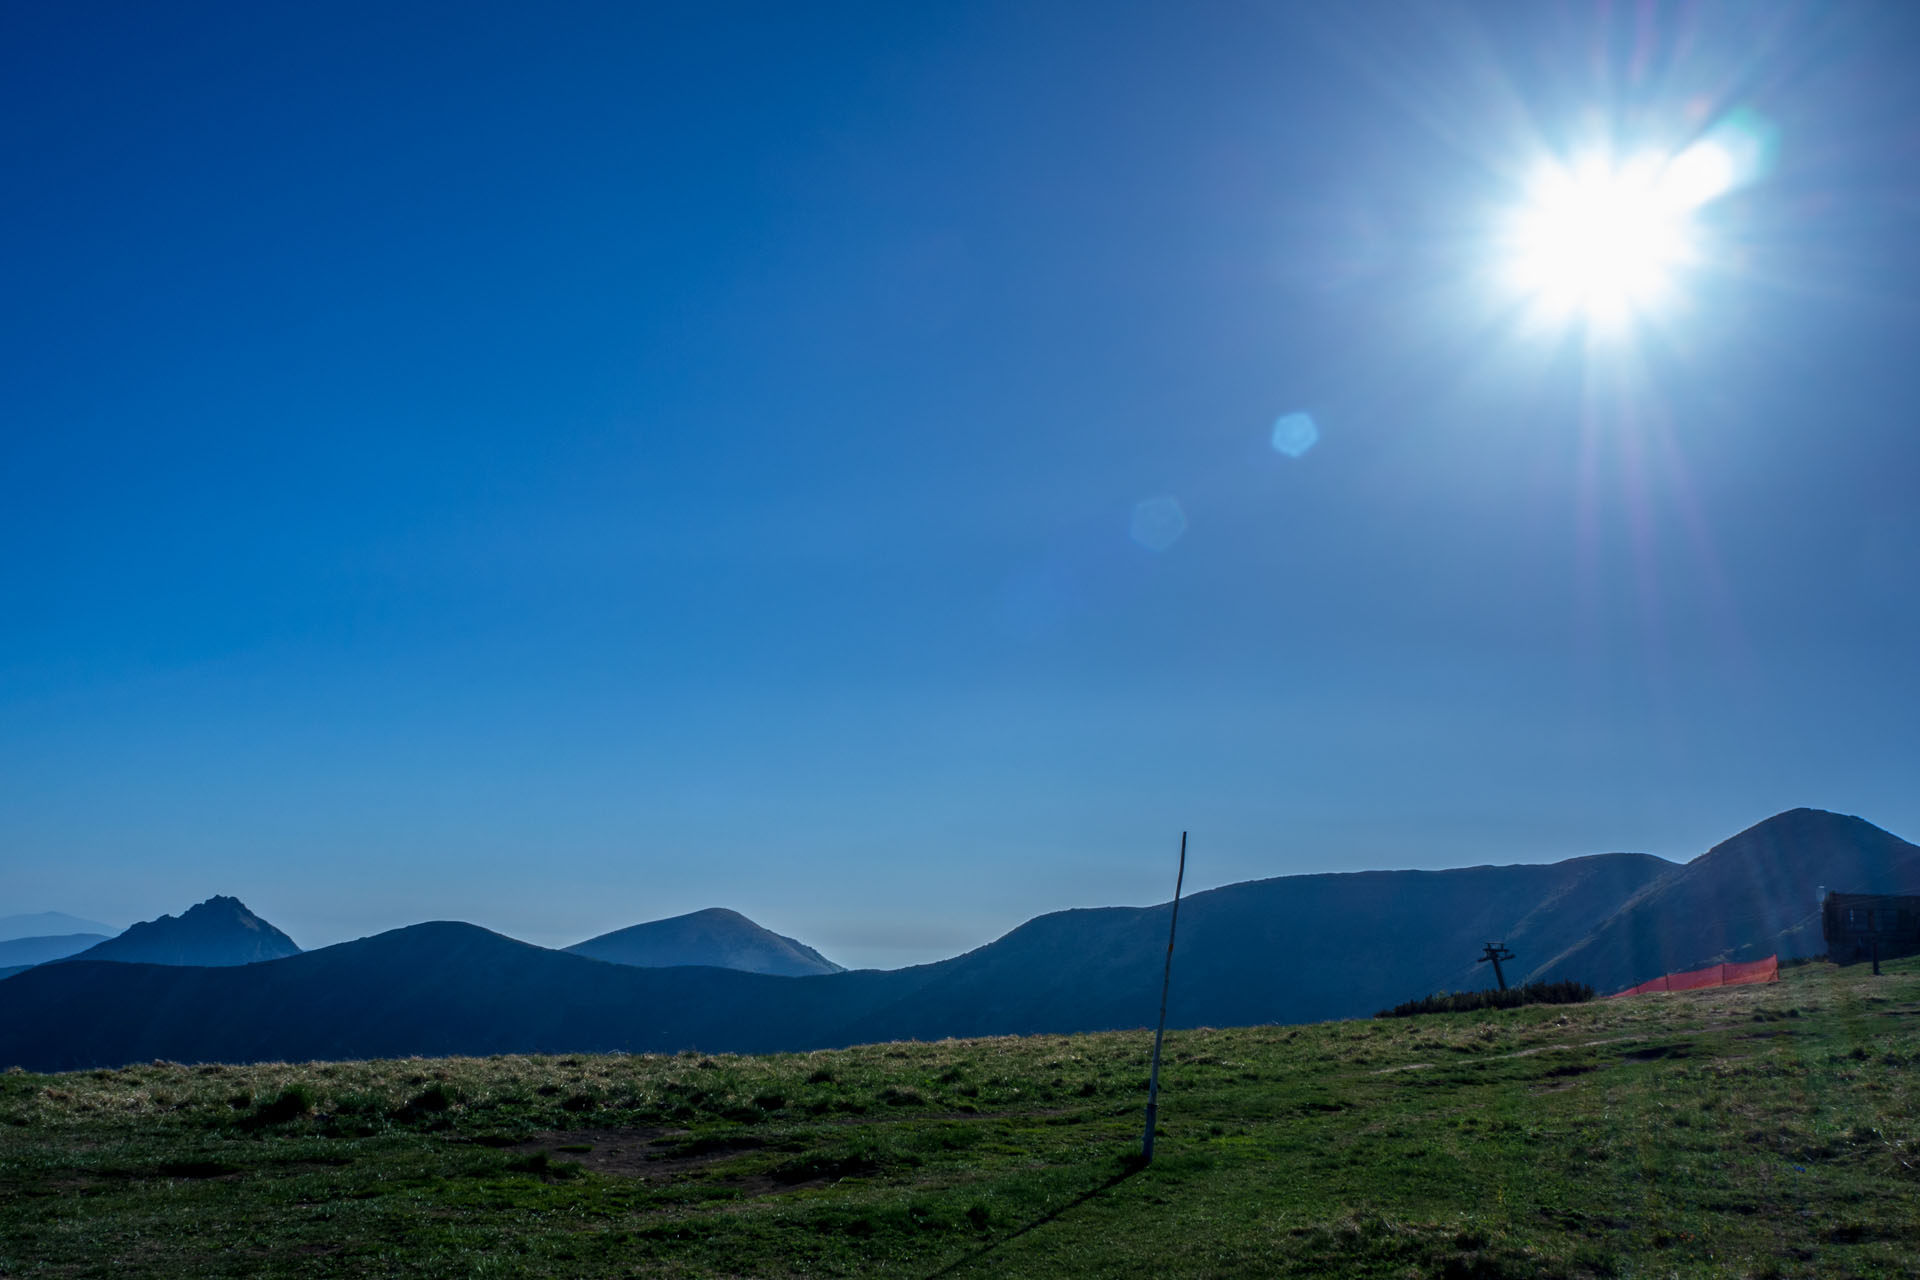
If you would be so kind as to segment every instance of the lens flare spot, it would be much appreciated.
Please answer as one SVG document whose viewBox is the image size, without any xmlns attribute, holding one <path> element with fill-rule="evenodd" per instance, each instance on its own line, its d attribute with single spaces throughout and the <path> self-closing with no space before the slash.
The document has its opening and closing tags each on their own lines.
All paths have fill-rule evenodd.
<svg viewBox="0 0 1920 1280">
<path fill-rule="evenodd" d="M 1732 189 L 1739 175 L 1734 158 L 1725 147 L 1712 140 L 1702 140 L 1683 151 L 1672 160 L 1662 180 L 1667 198 L 1676 209 L 1692 209 L 1719 197 Z"/>
<path fill-rule="evenodd" d="M 1187 521 L 1179 502 L 1171 497 L 1157 497 L 1140 501 L 1134 507 L 1130 523 L 1130 535 L 1133 541 L 1150 551 L 1161 552 L 1167 550 L 1183 536 L 1187 529 Z"/>
<path fill-rule="evenodd" d="M 1700 203 L 1757 182 L 1770 174 L 1778 145 L 1778 130 L 1767 118 L 1752 110 L 1741 108 L 1732 112 L 1708 129 L 1701 139 L 1676 159 L 1676 163 L 1695 152 L 1706 151 L 1706 157 L 1689 160 L 1689 165 L 1696 168 L 1708 167 L 1721 185 Z"/>
<path fill-rule="evenodd" d="M 1271 437 L 1272 447 L 1278 452 L 1292 458 L 1300 458 L 1316 445 L 1320 437 L 1319 429 L 1311 415 L 1304 412 L 1293 412 L 1280 417 L 1273 426 Z"/>
</svg>

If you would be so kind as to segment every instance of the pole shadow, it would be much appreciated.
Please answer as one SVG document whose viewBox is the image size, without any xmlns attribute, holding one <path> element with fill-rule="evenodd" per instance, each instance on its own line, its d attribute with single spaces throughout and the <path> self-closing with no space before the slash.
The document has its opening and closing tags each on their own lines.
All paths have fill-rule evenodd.
<svg viewBox="0 0 1920 1280">
<path fill-rule="evenodd" d="M 1046 1225 L 1114 1188 L 1148 1167 L 1136 1159 L 1128 1161 L 1125 1167 L 1102 1182 L 1018 1228 L 928 1275 L 925 1280 L 935 1280 L 956 1274 L 988 1257 L 1004 1246 Z"/>
</svg>

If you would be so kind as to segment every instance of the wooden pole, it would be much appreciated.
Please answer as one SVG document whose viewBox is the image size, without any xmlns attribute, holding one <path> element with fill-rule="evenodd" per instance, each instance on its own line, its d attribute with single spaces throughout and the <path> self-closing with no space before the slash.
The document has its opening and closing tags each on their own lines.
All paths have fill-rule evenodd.
<svg viewBox="0 0 1920 1280">
<path fill-rule="evenodd" d="M 1162 996 L 1150 1070 L 1149 1091 L 1142 1151 L 1142 1164 L 1150 1164 L 1153 1158 L 1155 1130 L 1157 1119 L 1158 1076 L 1162 1053 L 1168 995 L 1180 898 L 1184 879 L 1184 869 L 1188 832 L 1182 832 L 1178 870 L 1164 971 Z"/>
</svg>

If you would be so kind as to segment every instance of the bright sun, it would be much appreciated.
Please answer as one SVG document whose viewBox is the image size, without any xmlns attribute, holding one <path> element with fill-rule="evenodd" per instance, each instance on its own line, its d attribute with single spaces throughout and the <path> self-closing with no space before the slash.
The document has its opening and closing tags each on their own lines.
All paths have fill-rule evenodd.
<svg viewBox="0 0 1920 1280">
<path fill-rule="evenodd" d="M 1701 260 L 1696 211 L 1736 184 L 1735 162 L 1725 147 L 1705 140 L 1673 156 L 1642 155 L 1620 166 L 1595 156 L 1570 167 L 1545 164 L 1532 180 L 1525 204 L 1514 214 L 1506 237 L 1509 284 L 1533 303 L 1539 318 L 1559 322 L 1576 317 L 1595 329 L 1618 329 L 1661 308 L 1671 297 L 1677 276 Z"/>
</svg>

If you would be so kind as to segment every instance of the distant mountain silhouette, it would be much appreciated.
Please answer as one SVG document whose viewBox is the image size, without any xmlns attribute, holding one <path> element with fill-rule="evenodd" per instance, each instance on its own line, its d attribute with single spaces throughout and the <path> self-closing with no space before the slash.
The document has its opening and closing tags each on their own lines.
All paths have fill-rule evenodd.
<svg viewBox="0 0 1920 1280">
<path fill-rule="evenodd" d="M 532 946 L 468 924 L 436 921 L 269 962 L 215 969 L 66 961 L 29 970 L 0 984 L 0 1062 L 49 1071 L 150 1059 L 248 1061 L 552 1051 L 767 1051 L 832 1043 L 834 1029 L 859 1012 L 912 990 L 917 971 L 864 971 L 795 979 L 714 968 L 642 968 L 608 963 Z"/>
<path fill-rule="evenodd" d="M 0 1063 L 56 1070 L 150 1059 L 253 1060 L 527 1051 L 767 1051 L 835 1046 L 874 1040 L 1142 1026 L 1154 1016 L 1169 906 L 1061 912 L 1032 921 L 993 944 L 944 962 L 901 970 L 784 977 L 706 967 L 638 968 L 537 948 L 464 923 L 428 923 L 271 962 L 217 970 L 90 963 L 85 955 L 18 975 L 0 987 Z M 1357 1015 L 1460 978 L 1490 982 L 1471 962 L 1486 934 L 1520 945 L 1557 927 L 1577 935 L 1671 864 L 1629 853 L 1540 866 L 1295 877 L 1230 886 L 1195 895 L 1183 904 L 1172 1017 L 1175 1026 L 1304 1020 Z"/>
<path fill-rule="evenodd" d="M 0 941 L 0 967 L 30 966 L 76 954 L 108 940 L 108 936 L 97 933 L 78 933 L 65 935 L 24 937 Z"/>
<path fill-rule="evenodd" d="M 120 930 L 99 922 L 76 917 L 60 912 L 49 911 L 0 917 L 0 941 L 34 937 L 56 936 L 89 933 L 112 937 Z"/>
<path fill-rule="evenodd" d="M 735 911 L 722 908 L 711 908 L 672 918 L 631 926 L 564 948 L 568 953 L 625 965 L 640 967 L 710 966 L 766 974 L 798 976 L 834 973 L 844 970 L 797 940 L 775 934 Z"/>
<path fill-rule="evenodd" d="M 194 906 L 177 918 L 169 915 L 133 925 L 122 934 L 89 948 L 65 962 L 103 961 L 181 966 L 228 966 L 245 965 L 299 954 L 300 948 L 285 934 L 247 909 L 237 898 L 216 896 Z"/>
<path fill-rule="evenodd" d="M 1840 892 L 1920 894 L 1920 848 L 1856 817 L 1803 807 L 1776 815 L 1732 837 L 1635 894 L 1590 933 L 1530 971 L 1529 978 L 1579 978 L 1608 993 L 1660 975 L 1730 961 L 1825 954 L 1816 896 L 1821 886 Z"/>
<path fill-rule="evenodd" d="M 282 959 L 219 969 L 95 963 L 94 952 L 33 968 L 0 981 L 0 1063 L 50 1071 L 161 1059 L 235 1061 L 543 1051 L 795 1051 L 891 1039 L 1126 1028 L 1149 1025 L 1156 1011 L 1170 905 L 1057 912 L 1028 922 L 997 941 L 949 961 L 907 969 L 785 977 L 711 967 L 633 967 L 530 946 L 466 923 L 425 924 Z M 1182 904 L 1169 1019 L 1173 1026 L 1252 1024 L 1361 1016 L 1419 994 L 1492 985 L 1487 965 L 1474 963 L 1484 941 L 1504 941 L 1517 955 L 1509 972 L 1582 978 L 1605 990 L 1719 958 L 1819 950 L 1814 889 L 1920 890 L 1920 849 L 1858 819 L 1798 809 L 1760 824 L 1681 867 L 1644 854 L 1605 854 L 1548 865 L 1298 876 L 1238 884 L 1195 894 Z"/>
</svg>

